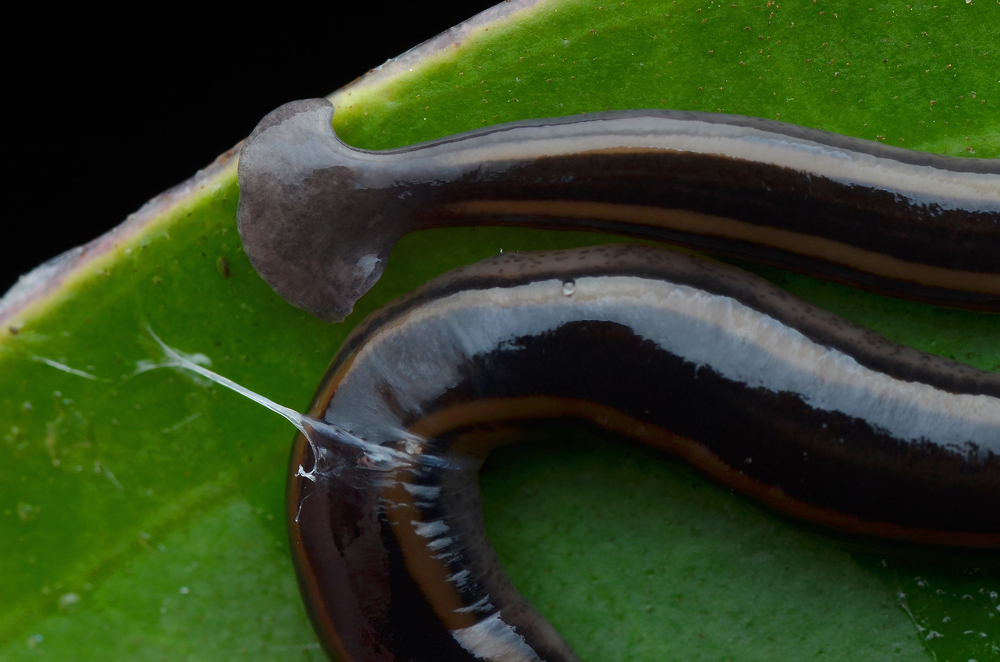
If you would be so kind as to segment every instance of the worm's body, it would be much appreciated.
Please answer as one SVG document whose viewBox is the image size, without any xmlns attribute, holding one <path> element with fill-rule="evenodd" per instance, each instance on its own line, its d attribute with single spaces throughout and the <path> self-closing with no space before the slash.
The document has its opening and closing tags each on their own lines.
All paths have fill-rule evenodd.
<svg viewBox="0 0 1000 662">
<path fill-rule="evenodd" d="M 665 250 L 620 245 L 553 252 L 505 255 L 448 273 L 368 318 L 344 344 L 320 387 L 310 414 L 364 442 L 369 450 L 318 434 L 299 438 L 293 451 L 288 506 L 299 579 L 317 629 L 331 651 L 346 661 L 567 661 L 577 659 L 551 626 L 511 587 L 484 533 L 476 477 L 488 450 L 512 439 L 510 429 L 560 419 L 577 419 L 621 437 L 664 448 L 688 460 L 711 476 L 787 514 L 837 530 L 904 541 L 988 550 L 1000 550 L 1000 376 L 904 348 L 736 269 Z M 392 449 L 391 458 L 370 453 L 373 448 Z"/>
<path fill-rule="evenodd" d="M 394 150 L 366 151 L 343 144 L 332 130 L 333 107 L 327 100 L 295 101 L 276 110 L 259 123 L 241 152 L 239 226 L 247 255 L 263 278 L 286 299 L 328 321 L 341 320 L 381 274 L 393 244 L 404 234 L 424 228 L 457 225 L 507 224 L 604 231 L 669 242 L 711 252 L 765 262 L 889 294 L 951 306 L 1000 311 L 1000 162 L 921 153 L 769 120 L 711 113 L 645 110 L 609 112 L 503 124 Z"/>
<path fill-rule="evenodd" d="M 906 349 L 735 269 L 664 250 L 619 246 L 498 257 L 445 275 L 371 316 L 343 344 L 315 398 L 310 438 L 299 436 L 293 449 L 287 508 L 301 590 L 324 646 L 345 662 L 566 662 L 577 659 L 558 634 L 510 585 L 483 531 L 476 474 L 489 449 L 512 440 L 511 430 L 569 418 L 677 454 L 722 482 L 783 513 L 842 532 L 930 546 L 994 552 L 1000 550 L 1000 376 Z M 326 100 L 306 100 L 281 106 L 258 125 L 241 152 L 239 225 L 246 252 L 261 276 L 284 298 L 328 321 L 341 320 L 381 274 L 393 244 L 408 231 L 451 225 L 507 224 L 613 232 L 761 261 L 905 298 L 1000 312 L 1000 163 L 923 154 L 767 120 L 715 114 L 668 111 L 611 112 L 500 125 L 399 149 L 374 152 L 347 147 L 332 130 L 333 107 Z"/>
</svg>

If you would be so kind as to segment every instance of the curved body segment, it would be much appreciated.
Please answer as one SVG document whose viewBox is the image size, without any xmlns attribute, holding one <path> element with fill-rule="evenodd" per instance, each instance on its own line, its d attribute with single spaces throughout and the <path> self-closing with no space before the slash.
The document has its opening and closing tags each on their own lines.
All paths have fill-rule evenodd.
<svg viewBox="0 0 1000 662">
<path fill-rule="evenodd" d="M 714 478 L 785 514 L 843 532 L 938 546 L 1000 551 L 1000 376 L 909 349 L 806 303 L 738 269 L 665 250 L 627 244 L 543 253 L 508 254 L 450 272 L 375 313 L 346 340 L 316 395 L 310 415 L 366 443 L 352 446 L 318 432 L 295 441 L 288 498 L 292 545 L 303 593 L 317 630 L 330 651 L 344 661 L 569 661 L 577 659 L 558 634 L 510 585 L 483 530 L 476 471 L 492 448 L 515 439 L 511 429 L 569 419 L 677 454 Z M 393 450 L 389 456 L 370 453 L 375 447 Z"/>
<path fill-rule="evenodd" d="M 393 244 L 404 234 L 420 229 L 453 225 L 523 225 L 619 233 L 772 264 L 888 294 L 945 305 L 1000 311 L 1000 162 L 937 156 L 764 119 L 711 113 L 646 110 L 605 112 L 497 125 L 399 149 L 372 152 L 344 145 L 332 129 L 333 106 L 323 98 L 288 103 L 263 119 L 242 149 L 239 166 L 240 197 L 238 222 L 247 255 L 262 277 L 288 301 L 328 321 L 340 321 L 381 274 Z"/>
</svg>

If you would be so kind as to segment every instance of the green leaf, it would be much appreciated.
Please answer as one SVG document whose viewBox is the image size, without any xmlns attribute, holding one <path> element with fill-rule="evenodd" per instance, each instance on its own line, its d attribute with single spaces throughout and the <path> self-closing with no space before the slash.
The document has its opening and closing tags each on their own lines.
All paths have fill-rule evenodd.
<svg viewBox="0 0 1000 662">
<path fill-rule="evenodd" d="M 209 357 L 213 369 L 283 404 L 303 410 L 338 344 L 364 314 L 445 269 L 498 252 L 609 241 L 602 235 L 488 228 L 432 231 L 409 236 L 395 249 L 385 276 L 344 324 L 328 326 L 285 304 L 260 281 L 242 253 L 235 227 L 235 159 L 226 157 L 199 177 L 148 205 L 122 227 L 6 298 L 0 312 L 0 659 L 221 660 L 249 653 L 254 660 L 323 658 L 300 603 L 287 550 L 283 502 L 286 458 L 293 431 L 285 422 L 237 396 L 181 373 L 138 368 L 161 357 L 149 329 L 176 348 Z M 606 109 L 652 107 L 719 111 L 773 118 L 919 149 L 989 158 L 1000 156 L 994 69 L 995 9 L 985 2 L 859 7 L 827 1 L 792 5 L 673 2 L 546 2 L 501 5 L 498 9 L 333 94 L 336 131 L 349 142 L 369 149 L 396 146 L 498 122 Z M 947 569 L 845 552 L 828 541 L 784 524 L 656 453 L 569 434 L 540 447 L 505 449 L 489 461 L 482 479 L 488 529 L 512 579 L 564 634 L 584 660 L 729 659 L 799 660 L 806 656 L 857 659 L 986 659 L 1000 652 L 995 572 Z M 991 370 L 1000 370 L 999 316 L 939 309 L 877 297 L 772 269 L 750 266 L 785 288 L 902 342 Z"/>
</svg>

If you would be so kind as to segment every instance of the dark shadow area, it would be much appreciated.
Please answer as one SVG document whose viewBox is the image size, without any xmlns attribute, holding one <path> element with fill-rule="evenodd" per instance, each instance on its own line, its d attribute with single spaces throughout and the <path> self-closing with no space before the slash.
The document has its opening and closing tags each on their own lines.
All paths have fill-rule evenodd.
<svg viewBox="0 0 1000 662">
<path fill-rule="evenodd" d="M 152 197 L 192 175 L 247 135 L 262 116 L 285 101 L 326 95 L 376 66 L 494 4 L 493 0 L 474 0 L 470 3 L 429 8 L 425 3 L 332 3 L 318 13 L 305 13 L 288 4 L 257 13 L 211 9 L 186 12 L 163 6 L 151 21 L 145 7 L 112 12 L 77 6 L 69 10 L 35 7 L 8 28 L 9 78 L 6 142 L 14 147 L 4 154 L 13 179 L 5 185 L 6 199 L 0 245 L 0 292 L 6 291 L 21 273 L 112 228 Z"/>
</svg>

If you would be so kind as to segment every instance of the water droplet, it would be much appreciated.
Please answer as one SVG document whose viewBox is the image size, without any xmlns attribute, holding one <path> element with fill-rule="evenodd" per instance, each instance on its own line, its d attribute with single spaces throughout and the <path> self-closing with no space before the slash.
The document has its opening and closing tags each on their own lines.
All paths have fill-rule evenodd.
<svg viewBox="0 0 1000 662">
<path fill-rule="evenodd" d="M 61 596 L 58 601 L 58 605 L 60 609 L 67 610 L 72 608 L 79 603 L 81 599 L 79 595 L 73 592 L 69 592 Z"/>
<path fill-rule="evenodd" d="M 17 512 L 19 519 L 23 522 L 28 522 L 34 520 L 37 516 L 41 508 L 24 502 L 19 502 L 17 505 Z"/>
<path fill-rule="evenodd" d="M 571 281 L 565 281 L 562 286 L 562 292 L 564 296 L 572 296 L 576 290 L 575 281 L 569 280 Z"/>
<path fill-rule="evenodd" d="M 179 591 L 181 595 L 188 595 L 190 592 L 190 588 L 185 586 L 186 587 L 181 587 Z"/>
</svg>

